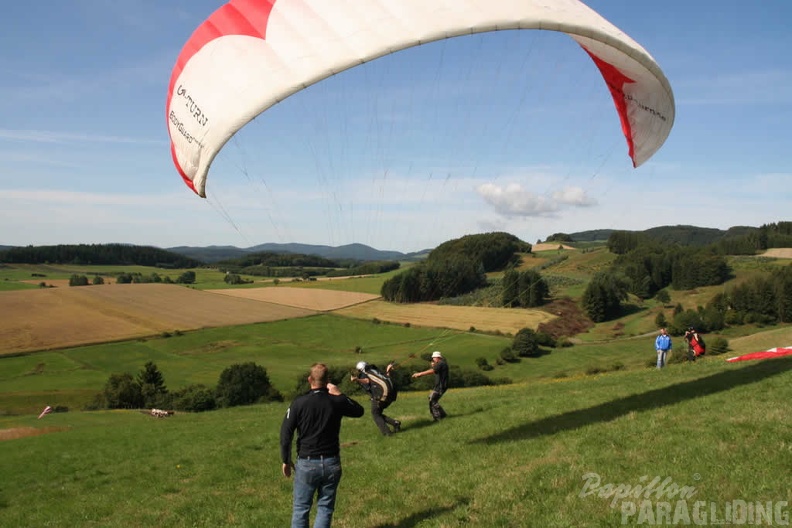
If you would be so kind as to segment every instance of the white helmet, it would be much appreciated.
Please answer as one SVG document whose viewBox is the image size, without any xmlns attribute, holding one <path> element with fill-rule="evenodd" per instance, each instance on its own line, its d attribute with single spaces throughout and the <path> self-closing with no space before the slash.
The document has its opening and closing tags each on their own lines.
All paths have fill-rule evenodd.
<svg viewBox="0 0 792 528">
<path fill-rule="evenodd" d="M 356 365 L 356 369 L 359 371 L 363 371 L 366 369 L 367 365 L 367 363 L 363 361 L 359 361 Z"/>
</svg>

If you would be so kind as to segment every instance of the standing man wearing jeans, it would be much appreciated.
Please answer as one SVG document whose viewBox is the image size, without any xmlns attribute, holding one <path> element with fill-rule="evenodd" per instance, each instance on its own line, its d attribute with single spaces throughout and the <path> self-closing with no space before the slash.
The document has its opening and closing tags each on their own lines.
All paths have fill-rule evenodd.
<svg viewBox="0 0 792 528">
<path fill-rule="evenodd" d="M 666 363 L 666 358 L 668 351 L 672 348 L 671 337 L 667 333 L 666 328 L 661 328 L 660 333 L 657 337 L 655 343 L 657 355 L 657 368 L 659 369 L 664 367 Z"/>
<path fill-rule="evenodd" d="M 339 436 L 342 416 L 361 417 L 365 413 L 362 406 L 341 393 L 337 386 L 329 382 L 328 367 L 320 362 L 311 366 L 308 380 L 311 388 L 310 392 L 295 399 L 288 409 L 281 428 L 280 443 L 283 475 L 288 478 L 294 469 L 292 528 L 307 528 L 314 495 L 317 495 L 317 512 L 313 528 L 329 528 L 332 522 L 337 488 L 342 475 Z M 292 461 L 291 445 L 295 430 L 298 431 L 296 466 Z"/>
</svg>

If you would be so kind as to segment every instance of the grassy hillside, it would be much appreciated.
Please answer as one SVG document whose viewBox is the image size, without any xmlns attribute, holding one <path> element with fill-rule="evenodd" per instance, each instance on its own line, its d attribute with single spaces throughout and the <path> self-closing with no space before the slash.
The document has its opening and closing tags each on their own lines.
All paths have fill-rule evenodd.
<svg viewBox="0 0 792 528">
<path fill-rule="evenodd" d="M 344 470 L 334 527 L 546 527 L 638 525 L 637 506 L 655 519 L 668 507 L 679 510 L 679 496 L 668 491 L 649 496 L 645 503 L 617 498 L 604 486 L 646 486 L 651 479 L 667 480 L 666 491 L 686 487 L 684 507 L 692 517 L 696 501 L 705 501 L 708 524 L 723 516 L 734 500 L 764 507 L 769 500 L 784 515 L 792 498 L 788 479 L 792 466 L 788 432 L 792 427 L 792 415 L 785 410 L 792 395 L 792 358 L 737 364 L 715 361 L 673 365 L 662 371 L 648 369 L 561 380 L 535 380 L 512 386 L 448 391 L 443 402 L 451 417 L 438 424 L 430 422 L 424 394 L 402 394 L 388 412 L 404 422 L 403 432 L 390 438 L 380 437 L 368 414 L 357 420 L 346 420 L 342 432 Z M 40 421 L 34 416 L 0 417 L 0 428 L 8 439 L 0 442 L 0 526 L 205 527 L 238 526 L 282 527 L 288 524 L 292 483 L 281 475 L 277 438 L 286 403 L 253 406 L 201 414 L 178 414 L 161 420 L 133 411 L 50 414 Z"/>
</svg>

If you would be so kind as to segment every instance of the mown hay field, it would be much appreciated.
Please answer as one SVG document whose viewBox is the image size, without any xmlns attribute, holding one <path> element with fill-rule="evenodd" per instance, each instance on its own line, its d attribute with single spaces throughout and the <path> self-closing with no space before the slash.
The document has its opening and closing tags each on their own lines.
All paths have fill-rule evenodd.
<svg viewBox="0 0 792 528">
<path fill-rule="evenodd" d="M 216 294 L 175 285 L 155 284 L 115 284 L 109 285 L 10 291 L 0 293 L 0 354 L 7 354 L 138 338 L 168 332 L 245 324 L 308 316 L 316 313 L 314 310 Z"/>
<path fill-rule="evenodd" d="M 319 311 L 331 311 L 369 301 L 381 297 L 378 295 L 338 290 L 330 290 L 314 288 L 268 287 L 269 288 L 207 290 L 207 291 L 236 298 L 260 301 Z"/>
<path fill-rule="evenodd" d="M 540 323 L 552 320 L 554 316 L 547 312 L 540 310 L 439 305 L 429 304 L 394 304 L 383 301 L 376 300 L 337 310 L 335 314 L 364 319 L 377 319 L 394 323 L 462 330 L 467 331 L 472 327 L 480 331 L 513 334 L 525 327 L 536 329 Z"/>
</svg>

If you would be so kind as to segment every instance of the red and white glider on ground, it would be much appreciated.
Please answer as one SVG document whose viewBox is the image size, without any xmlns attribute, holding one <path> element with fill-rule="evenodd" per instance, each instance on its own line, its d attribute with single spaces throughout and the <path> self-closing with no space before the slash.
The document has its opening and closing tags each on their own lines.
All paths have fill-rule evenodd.
<svg viewBox="0 0 792 528">
<path fill-rule="evenodd" d="M 755 352 L 727 359 L 727 361 L 732 362 L 749 360 L 753 360 L 775 358 L 787 355 L 792 355 L 792 345 L 787 347 L 776 347 L 763 351 Z"/>
</svg>

